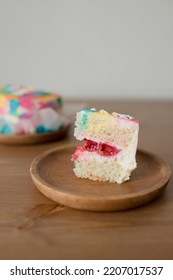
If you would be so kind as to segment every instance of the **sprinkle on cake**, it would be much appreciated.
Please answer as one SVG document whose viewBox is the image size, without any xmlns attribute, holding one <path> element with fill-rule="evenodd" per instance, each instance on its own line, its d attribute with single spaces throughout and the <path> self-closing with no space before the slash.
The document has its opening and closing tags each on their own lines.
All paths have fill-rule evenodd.
<svg viewBox="0 0 173 280">
<path fill-rule="evenodd" d="M 96 111 L 96 109 L 92 109 L 88 110 L 83 110 L 77 113 L 75 125 L 76 125 L 74 135 L 77 140 L 84 140 L 85 142 L 83 146 L 78 146 L 72 157 L 75 165 L 74 170 L 75 175 L 78 177 L 101 181 L 107 181 L 119 183 L 129 180 L 131 173 L 137 166 L 136 159 L 136 153 L 138 138 L 139 122 L 129 115 L 114 113 L 110 114 L 104 110 Z"/>
<path fill-rule="evenodd" d="M 0 88 L 0 134 L 23 134 L 44 133 L 56 131 L 62 127 L 64 122 L 62 98 L 60 94 L 43 91 L 39 91 L 31 87 L 20 86 L 16 85 L 9 85 Z"/>
</svg>

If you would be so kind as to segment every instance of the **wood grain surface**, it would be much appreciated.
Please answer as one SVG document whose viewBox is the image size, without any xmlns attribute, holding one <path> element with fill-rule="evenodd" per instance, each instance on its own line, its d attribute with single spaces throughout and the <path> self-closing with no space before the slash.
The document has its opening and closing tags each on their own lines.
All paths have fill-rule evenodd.
<svg viewBox="0 0 173 280">
<path fill-rule="evenodd" d="M 40 193 L 35 186 L 32 181 L 29 170 L 31 163 L 36 156 L 52 148 L 61 147 L 61 145 L 71 144 L 74 140 L 73 135 L 73 125 L 66 138 L 59 140 L 55 142 L 31 145 L 0 145 L 0 255 L 0 259 L 173 259 L 173 183 L 172 176 L 167 187 L 162 195 L 147 205 L 131 210 L 120 212 L 109 212 L 103 213 L 75 210 L 65 207 L 50 200 Z M 173 101 L 133 101 L 106 100 L 98 101 L 86 101 L 86 107 L 91 108 L 91 107 L 130 114 L 140 120 L 139 148 L 157 155 L 165 161 L 173 170 L 173 123 L 172 119 Z M 72 100 L 67 102 L 73 103 L 77 101 Z"/>
</svg>

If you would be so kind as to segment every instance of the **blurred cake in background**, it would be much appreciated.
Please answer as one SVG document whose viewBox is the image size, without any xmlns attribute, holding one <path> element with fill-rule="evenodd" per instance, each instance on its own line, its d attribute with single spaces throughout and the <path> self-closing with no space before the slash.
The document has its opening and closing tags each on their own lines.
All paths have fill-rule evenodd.
<svg viewBox="0 0 173 280">
<path fill-rule="evenodd" d="M 17 86 L 9 85 L 4 87 L 0 87 L 0 134 L 25 134 L 46 133 L 58 131 L 64 126 L 65 122 L 65 118 L 63 115 L 63 107 L 62 96 L 56 93 L 41 91 L 35 89 L 31 87 Z"/>
</svg>

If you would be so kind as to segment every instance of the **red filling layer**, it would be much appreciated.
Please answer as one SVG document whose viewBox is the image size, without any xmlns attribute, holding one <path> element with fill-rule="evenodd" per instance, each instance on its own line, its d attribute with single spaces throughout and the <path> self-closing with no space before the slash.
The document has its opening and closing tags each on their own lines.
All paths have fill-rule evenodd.
<svg viewBox="0 0 173 280">
<path fill-rule="evenodd" d="M 91 140 L 84 139 L 86 142 L 84 146 L 84 149 L 91 152 L 97 151 L 100 155 L 105 156 L 114 156 L 120 152 L 120 149 L 117 149 L 116 147 L 103 143 L 98 143 Z"/>
</svg>

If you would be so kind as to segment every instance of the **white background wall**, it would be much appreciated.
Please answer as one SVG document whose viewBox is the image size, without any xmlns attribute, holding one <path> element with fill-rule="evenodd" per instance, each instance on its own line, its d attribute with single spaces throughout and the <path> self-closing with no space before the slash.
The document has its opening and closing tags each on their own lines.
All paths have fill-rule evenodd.
<svg viewBox="0 0 173 280">
<path fill-rule="evenodd" d="M 68 97 L 96 97 L 101 98 L 118 97 L 129 98 L 133 97 L 173 98 L 173 0 L 10 0 L 0 0 L 0 84 L 15 83 L 30 85 L 43 89 L 56 90 Z"/>
</svg>

